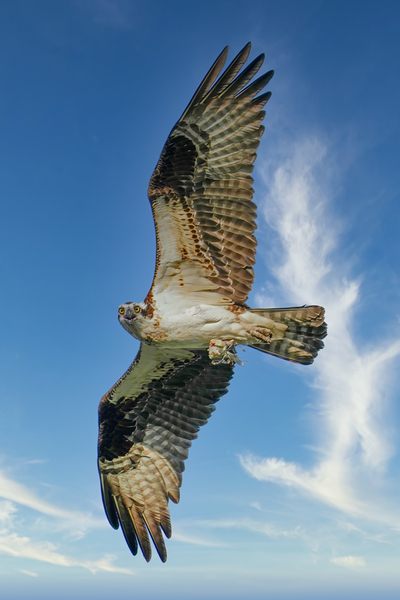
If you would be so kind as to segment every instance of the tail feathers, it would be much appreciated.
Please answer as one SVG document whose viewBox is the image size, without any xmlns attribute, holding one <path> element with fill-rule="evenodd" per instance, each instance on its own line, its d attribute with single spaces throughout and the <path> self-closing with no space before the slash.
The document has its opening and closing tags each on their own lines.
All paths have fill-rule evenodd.
<svg viewBox="0 0 400 600">
<path fill-rule="evenodd" d="M 255 312 L 275 321 L 287 325 L 287 329 L 280 334 L 279 339 L 273 340 L 271 343 L 259 342 L 249 345 L 252 347 L 263 352 L 294 362 L 302 364 L 311 364 L 317 355 L 319 350 L 324 347 L 323 339 L 327 334 L 327 325 L 324 321 L 325 310 L 319 306 L 304 306 L 298 307 L 278 309 L 252 309 L 251 312 Z"/>
</svg>

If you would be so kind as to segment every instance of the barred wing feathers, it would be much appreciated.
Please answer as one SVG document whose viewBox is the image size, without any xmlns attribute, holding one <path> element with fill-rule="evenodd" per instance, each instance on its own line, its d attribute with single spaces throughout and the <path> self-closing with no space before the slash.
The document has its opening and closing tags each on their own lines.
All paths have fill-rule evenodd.
<svg viewBox="0 0 400 600">
<path fill-rule="evenodd" d="M 273 70 L 249 83 L 263 64 L 264 55 L 260 55 L 240 73 L 251 49 L 248 43 L 218 79 L 227 57 L 227 47 L 219 56 L 199 87 L 182 116 L 170 133 L 150 181 L 148 193 L 152 207 L 157 237 L 156 269 L 152 290 L 158 293 L 170 286 L 178 289 L 183 286 L 185 293 L 192 291 L 192 282 L 201 282 L 202 290 L 220 293 L 227 303 L 245 304 L 253 282 L 256 246 L 255 231 L 256 206 L 253 202 L 252 173 L 257 149 L 264 129 L 261 123 L 265 114 L 263 108 L 271 94 L 267 93 L 257 96 L 273 76 Z"/>
<path fill-rule="evenodd" d="M 254 313 L 258 313 L 268 318 L 272 318 L 275 323 L 280 323 L 285 324 L 287 328 L 281 337 L 276 336 L 272 342 L 266 344 L 261 342 L 249 345 L 258 350 L 277 357 L 294 362 L 304 364 L 311 364 L 317 355 L 319 350 L 324 347 L 323 339 L 327 336 L 327 325 L 324 320 L 325 312 L 324 308 L 312 305 L 308 306 L 285 308 L 257 309 L 249 309 Z"/>
<path fill-rule="evenodd" d="M 178 503 L 184 463 L 193 439 L 197 438 L 198 428 L 206 423 L 215 408 L 215 404 L 226 391 L 233 373 L 232 365 L 212 365 L 205 350 L 165 349 L 143 343 L 135 360 L 123 376 L 103 398 L 99 408 L 100 433 L 99 438 L 99 468 L 104 506 L 110 523 L 115 528 L 121 526 L 128 545 L 133 554 L 137 553 L 138 543 L 146 560 L 151 558 L 150 534 L 161 560 L 165 562 L 167 557 L 162 530 L 168 539 L 172 534 L 167 500 Z"/>
</svg>

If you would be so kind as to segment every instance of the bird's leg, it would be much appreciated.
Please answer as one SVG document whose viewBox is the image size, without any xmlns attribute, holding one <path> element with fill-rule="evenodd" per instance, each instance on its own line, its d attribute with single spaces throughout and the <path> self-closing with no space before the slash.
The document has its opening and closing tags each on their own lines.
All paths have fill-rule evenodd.
<svg viewBox="0 0 400 600">
<path fill-rule="evenodd" d="M 225 341 L 220 339 L 212 339 L 209 344 L 208 353 L 210 359 L 213 365 L 224 364 L 232 364 L 236 363 L 243 366 L 243 363 L 237 355 L 236 350 L 236 342 L 232 340 Z"/>
</svg>

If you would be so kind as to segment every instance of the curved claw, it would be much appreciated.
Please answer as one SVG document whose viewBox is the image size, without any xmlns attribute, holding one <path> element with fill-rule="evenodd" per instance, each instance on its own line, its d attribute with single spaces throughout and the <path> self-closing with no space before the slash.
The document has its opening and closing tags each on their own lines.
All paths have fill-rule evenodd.
<svg viewBox="0 0 400 600">
<path fill-rule="evenodd" d="M 219 339 L 212 339 L 209 344 L 208 353 L 210 359 L 213 365 L 224 364 L 239 364 L 241 367 L 244 364 L 237 355 L 236 348 L 237 343 L 233 340 L 228 341 L 224 341 Z"/>
</svg>

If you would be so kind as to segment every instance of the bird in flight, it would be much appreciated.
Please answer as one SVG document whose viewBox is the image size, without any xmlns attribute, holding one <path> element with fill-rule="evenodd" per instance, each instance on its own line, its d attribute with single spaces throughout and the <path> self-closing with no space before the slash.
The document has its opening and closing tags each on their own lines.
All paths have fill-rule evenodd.
<svg viewBox="0 0 400 600">
<path fill-rule="evenodd" d="M 293 362 L 311 364 L 322 346 L 326 331 L 323 308 L 319 306 L 254 309 L 245 304 L 253 283 L 256 246 L 256 205 L 252 202 L 253 166 L 263 130 L 264 106 L 271 96 L 270 92 L 260 94 L 273 75 L 273 70 L 252 81 L 264 61 L 264 55 L 260 55 L 242 70 L 250 51 L 249 42 L 221 75 L 228 52 L 227 46 L 215 61 L 168 137 L 150 181 L 148 192 L 154 219 L 157 246 L 155 274 L 150 291 L 142 302 L 127 302 L 118 307 L 118 318 L 122 326 L 141 343 L 138 355 L 125 373 L 102 399 L 99 408 L 98 462 L 104 508 L 110 523 L 116 530 L 120 525 L 130 550 L 136 555 L 139 545 L 146 560 L 151 558 L 151 538 L 162 561 L 167 559 L 163 533 L 170 539 L 171 529 L 168 501 L 178 503 L 184 463 L 193 440 L 211 415 L 219 398 L 226 393 L 236 363 L 240 362 L 235 346 L 241 344 Z"/>
</svg>

